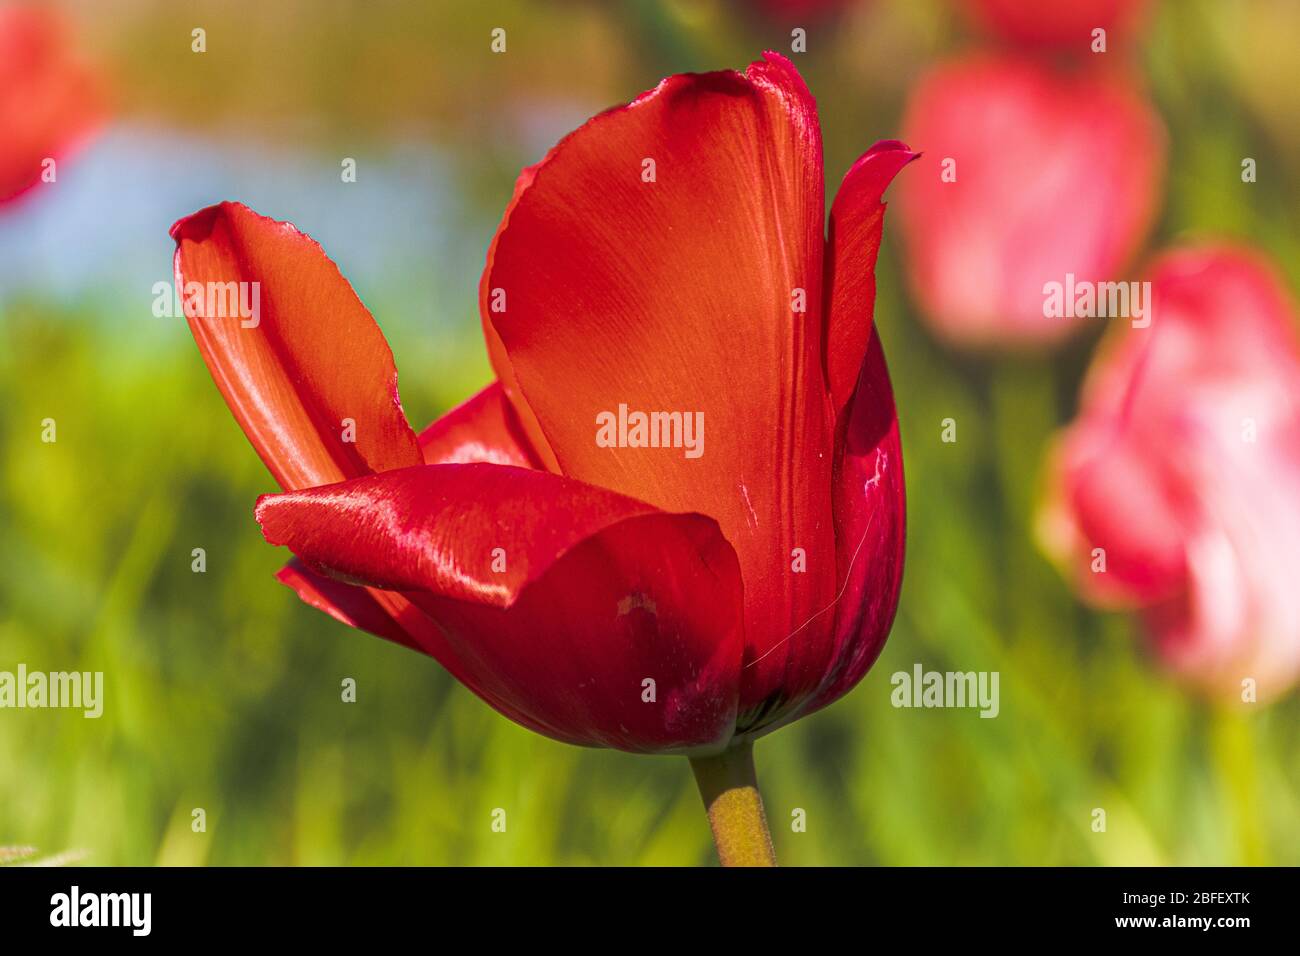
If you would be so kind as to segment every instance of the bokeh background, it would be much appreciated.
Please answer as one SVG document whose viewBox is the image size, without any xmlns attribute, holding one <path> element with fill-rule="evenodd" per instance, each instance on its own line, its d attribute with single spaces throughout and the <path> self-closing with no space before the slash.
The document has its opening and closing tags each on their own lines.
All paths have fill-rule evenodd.
<svg viewBox="0 0 1300 956">
<path fill-rule="evenodd" d="M 0 843 L 83 851 L 97 864 L 699 864 L 714 859 L 707 824 L 686 761 L 575 749 L 534 736 L 492 712 L 426 658 L 347 628 L 303 605 L 272 577 L 286 555 L 264 543 L 251 514 L 254 497 L 275 488 L 215 390 L 182 319 L 153 316 L 154 283 L 171 280 L 172 221 L 227 197 L 295 224 L 321 242 L 368 305 L 394 348 L 406 410 L 418 428 L 490 380 L 477 319 L 477 275 L 518 171 L 594 112 L 630 98 L 671 72 L 744 66 L 765 48 L 789 51 L 791 26 L 808 28 L 808 52 L 795 58 L 821 107 L 829 196 L 843 171 L 874 140 L 897 136 L 906 93 L 929 64 L 977 41 L 947 0 L 849 2 L 826 19 L 740 2 L 294 2 L 59 2 L 80 51 L 103 73 L 112 109 L 96 137 L 0 217 L 0 669 L 104 670 L 105 716 L 87 721 L 76 711 L 0 711 Z M 902 277 L 900 243 L 887 215 L 876 314 L 897 391 L 909 487 L 909 560 L 896 627 L 880 662 L 848 698 L 761 741 L 756 754 L 779 854 L 785 864 L 1300 864 L 1300 703 L 1295 694 L 1259 708 L 1221 706 L 1181 687 L 1150 656 L 1132 618 L 1085 609 L 1034 541 L 1044 447 L 1071 415 L 1100 324 L 1046 354 L 964 353 L 940 344 L 919 319 Z M 1183 0 L 1154 5 L 1135 56 L 1170 138 L 1167 184 L 1150 246 L 1208 229 L 1265 250 L 1299 289 L 1300 61 L 1280 38 L 1300 36 L 1300 4 Z M 894 710 L 889 675 L 919 662 L 928 669 L 1000 671 L 1001 715 L 985 721 L 972 710 Z M 1277 172 L 1242 190 L 1236 167 L 1246 154 Z M 939 442 L 940 420 L 962 423 L 957 444 Z M 491 28 L 508 29 L 508 53 L 490 53 Z M 357 703 L 339 701 L 343 677 L 358 681 Z M 357 159 L 357 183 L 340 182 L 342 158 Z M 57 419 L 58 443 L 39 441 L 44 418 Z M 207 30 L 207 53 L 190 52 L 193 28 Z M 207 573 L 191 573 L 194 547 L 207 549 Z M 495 807 L 508 810 L 508 832 L 490 830 Z M 792 809 L 806 810 L 807 832 L 790 832 Z M 191 832 L 194 807 L 206 809 L 207 832 Z M 1092 831 L 1095 807 L 1107 810 L 1107 832 Z"/>
</svg>

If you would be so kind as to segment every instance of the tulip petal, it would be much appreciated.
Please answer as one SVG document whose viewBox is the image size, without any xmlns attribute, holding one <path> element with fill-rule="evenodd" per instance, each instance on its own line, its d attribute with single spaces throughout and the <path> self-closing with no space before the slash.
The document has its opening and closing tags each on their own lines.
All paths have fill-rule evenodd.
<svg viewBox="0 0 1300 956">
<path fill-rule="evenodd" d="M 256 512 L 268 541 L 289 546 L 308 566 L 331 576 L 401 592 L 436 620 L 463 670 L 459 678 L 492 705 L 507 700 L 527 725 L 564 741 L 642 751 L 714 749 L 727 743 L 734 725 L 744 635 L 740 625 L 743 591 L 736 556 L 712 520 L 700 515 L 664 513 L 643 503 L 548 472 L 481 463 L 420 466 L 261 499 Z"/>
<path fill-rule="evenodd" d="M 875 266 L 882 235 L 885 204 L 880 199 L 885 189 L 904 166 L 921 156 L 899 141 L 881 141 L 870 148 L 846 173 L 832 206 L 828 238 L 825 349 L 826 377 L 835 410 L 843 409 L 857 385 L 872 334 L 876 289 Z"/>
<path fill-rule="evenodd" d="M 873 330 L 849 411 L 844 417 L 835 474 L 835 515 L 838 588 L 833 598 L 806 627 L 790 636 L 791 659 L 787 668 L 784 688 L 787 699 L 799 706 L 771 709 L 762 715 L 761 732 L 766 733 L 833 702 L 848 691 L 865 675 L 883 648 L 894 617 L 901 588 L 905 538 L 905 499 L 901 447 L 892 391 L 878 335 Z M 761 663 L 754 660 L 742 673 L 742 681 L 749 681 L 750 667 Z"/>
<path fill-rule="evenodd" d="M 419 436 L 419 443 L 425 464 L 445 464 L 483 462 L 541 469 L 541 461 L 531 444 L 500 383 L 493 383 L 427 427 Z"/>
<path fill-rule="evenodd" d="M 177 222 L 170 231 L 176 242 L 175 269 L 177 286 L 185 298 L 188 323 L 217 385 L 254 448 L 283 489 L 304 488 L 418 463 L 423 460 L 398 398 L 395 365 L 382 333 L 347 281 L 316 243 L 290 225 L 259 216 L 243 205 L 228 202 L 209 207 Z"/>
<path fill-rule="evenodd" d="M 402 596 L 393 592 L 344 583 L 313 571 L 295 557 L 277 575 L 278 580 L 292 588 L 303 601 L 342 622 L 434 657 L 454 674 L 459 675 L 462 668 L 437 626 Z M 420 446 L 428 464 L 478 461 L 536 467 L 535 457 L 523 440 L 512 412 L 499 385 L 494 383 L 432 423 L 419 436 Z"/>
<path fill-rule="evenodd" d="M 905 545 L 906 509 L 902 451 L 894 400 L 880 339 L 873 329 L 847 420 L 835 475 L 835 513 L 840 590 L 837 594 L 833 645 L 818 689 L 802 713 L 809 713 L 840 697 L 860 681 L 881 652 L 892 625 L 901 590 Z"/>
<path fill-rule="evenodd" d="M 677 512 L 700 511 L 716 519 L 739 556 L 745 580 L 747 634 L 753 657 L 763 656 L 741 709 L 761 708 L 778 687 L 791 652 L 787 636 L 830 600 L 834 586 L 834 545 L 830 516 L 832 414 L 821 365 L 824 190 L 821 143 L 814 101 L 791 63 L 776 54 L 745 71 L 672 76 L 627 106 L 605 112 L 569 136 L 523 178 L 494 243 L 483 282 L 485 322 L 495 371 L 525 418 L 533 415 L 563 474 Z M 618 416 L 621 405 L 629 413 L 675 413 L 705 425 L 700 457 L 689 457 L 684 447 L 637 447 L 632 436 L 619 434 L 613 448 L 597 443 L 598 415 Z M 793 550 L 808 554 L 809 573 L 791 573 Z"/>
<path fill-rule="evenodd" d="M 1176 492 L 1171 482 L 1150 482 L 1149 454 L 1123 439 L 1128 415 L 1111 419 L 1097 417 L 1076 425 L 1050 456 L 1049 474 L 1054 478 L 1044 528 L 1080 555 L 1076 584 L 1098 605 L 1118 609 L 1168 599 L 1181 585 L 1186 569 L 1184 538 L 1191 501 Z M 1105 556 L 1105 574 L 1093 571 L 1098 547 Z"/>
<path fill-rule="evenodd" d="M 516 418 L 531 447 L 546 469 L 558 474 L 563 472 L 536 415 L 523 396 L 516 373 L 504 343 L 490 317 L 507 308 L 509 301 L 504 289 L 493 285 L 492 274 L 498 246 L 515 207 L 524 193 L 532 186 L 537 169 L 547 161 L 543 162 L 523 169 L 516 180 L 512 197 L 506 208 L 501 225 L 491 241 L 486 257 L 487 265 L 480 279 L 480 312 L 488 356 L 504 395 L 513 407 Z"/>
</svg>

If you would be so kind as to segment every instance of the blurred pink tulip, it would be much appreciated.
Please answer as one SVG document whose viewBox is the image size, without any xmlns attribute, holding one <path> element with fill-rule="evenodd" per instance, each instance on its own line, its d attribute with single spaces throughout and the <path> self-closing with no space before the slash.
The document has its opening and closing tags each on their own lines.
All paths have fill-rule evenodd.
<svg viewBox="0 0 1300 956">
<path fill-rule="evenodd" d="M 1076 566 L 1078 587 L 1085 599 L 1101 606 L 1139 608 L 1159 654 L 1175 672 L 1223 696 L 1241 695 L 1245 679 L 1254 679 L 1260 700 L 1282 693 L 1300 674 L 1300 345 L 1295 328 L 1296 312 L 1274 270 L 1251 251 L 1208 245 L 1166 253 L 1151 269 L 1154 315 L 1150 328 L 1121 327 L 1100 352 L 1085 384 L 1078 418 L 1063 434 L 1049 467 L 1049 502 L 1040 525 L 1047 548 Z"/>
<path fill-rule="evenodd" d="M 1091 54 L 1093 49 L 1093 31 L 1099 27 L 1106 31 L 1106 51 L 1110 51 L 1112 44 L 1129 37 L 1143 18 L 1147 4 L 1144 0 L 963 0 L 963 5 L 976 23 L 988 32 L 1009 42 L 1027 47 L 1077 51 L 1081 54 Z"/>
<path fill-rule="evenodd" d="M 42 177 L 57 176 L 57 166 L 51 168 L 47 162 L 65 156 L 101 118 L 104 99 L 98 79 L 74 57 L 64 21 L 52 11 L 28 6 L 0 6 L 0 204 L 15 198 L 42 181 Z"/>
<path fill-rule="evenodd" d="M 1045 283 L 1074 280 L 1092 282 L 1124 279 L 1117 272 L 1137 249 L 1151 222 L 1163 177 L 1165 141 L 1164 128 L 1148 103 L 1116 74 L 1094 69 L 1065 73 L 1028 60 L 980 55 L 948 63 L 924 76 L 909 98 L 904 123 L 906 137 L 926 153 L 922 168 L 899 184 L 898 208 L 913 292 L 937 333 L 951 342 L 976 345 L 1054 342 L 1083 320 L 1044 317 Z"/>
</svg>

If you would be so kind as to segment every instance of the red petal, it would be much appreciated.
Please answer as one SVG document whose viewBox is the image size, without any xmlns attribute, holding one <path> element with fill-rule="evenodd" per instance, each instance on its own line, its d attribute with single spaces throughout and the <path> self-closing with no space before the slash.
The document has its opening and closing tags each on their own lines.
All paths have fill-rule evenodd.
<svg viewBox="0 0 1300 956">
<path fill-rule="evenodd" d="M 204 209 L 176 223 L 170 231 L 177 244 L 175 267 L 177 287 L 186 294 L 196 282 L 204 292 L 195 300 L 185 299 L 189 325 L 215 381 L 251 443 L 284 489 L 304 488 L 421 462 L 421 455 L 398 398 L 395 365 L 381 331 L 338 269 L 316 243 L 290 225 L 262 217 L 238 203 L 224 203 Z M 241 301 L 206 294 L 225 283 L 240 283 Z M 348 436 L 346 420 L 354 422 L 354 436 Z M 241 318 L 240 303 L 251 317 Z"/>
<path fill-rule="evenodd" d="M 882 235 L 885 204 L 880 200 L 884 190 L 903 167 L 920 156 L 899 141 L 879 141 L 855 162 L 844 178 L 831 209 L 827 259 L 826 374 L 835 409 L 843 409 L 857 385 L 872 334 L 876 289 L 875 266 Z"/>
<path fill-rule="evenodd" d="M 540 460 L 532 447 L 500 383 L 494 383 L 427 427 L 418 437 L 425 464 L 443 464 L 481 462 L 536 468 L 542 468 Z"/>
<path fill-rule="evenodd" d="M 397 593 L 351 585 L 316 573 L 295 558 L 278 573 L 278 579 L 293 589 L 304 602 L 349 625 L 375 634 L 434 657 L 456 676 L 463 670 L 436 624 Z M 478 461 L 536 467 L 535 457 L 522 440 L 518 425 L 499 385 L 494 383 L 426 428 L 418 438 L 428 464 Z"/>
<path fill-rule="evenodd" d="M 767 710 L 741 729 L 766 733 L 840 698 L 862 678 L 883 649 L 896 609 L 901 586 L 905 536 L 905 495 L 898 425 L 888 374 L 878 336 L 873 331 L 850 408 L 841 425 L 844 434 L 835 468 L 835 522 L 838 589 L 823 609 L 786 640 L 790 660 L 785 669 L 782 701 L 769 701 Z M 742 671 L 742 701 L 752 697 L 747 688 L 755 669 L 766 662 L 761 656 Z"/>
<path fill-rule="evenodd" d="M 490 703 L 508 702 L 527 725 L 566 741 L 641 751 L 707 748 L 723 745 L 733 731 L 743 639 L 740 618 L 742 587 L 735 555 L 712 520 L 699 515 L 669 515 L 634 500 L 542 471 L 478 463 L 423 466 L 261 499 L 257 514 L 269 542 L 287 545 L 308 564 L 334 575 L 404 593 L 438 622 L 464 671 L 458 676 Z M 656 702 L 643 701 L 645 679 L 655 680 Z"/>
<path fill-rule="evenodd" d="M 546 469 L 559 474 L 561 469 L 534 411 L 523 397 L 515 370 L 502 339 L 490 318 L 498 306 L 492 301 L 502 294 L 502 290 L 495 289 L 492 283 L 492 267 L 502 235 L 516 205 L 525 191 L 531 187 L 537 169 L 547 161 L 524 168 L 516 180 L 512 197 L 506 208 L 501 225 L 491 241 L 486 257 L 487 265 L 480 279 L 480 312 L 489 359 L 496 373 L 504 395 L 514 408 L 516 418 L 529 444 Z M 503 304 L 508 307 L 508 296 Z"/>
<path fill-rule="evenodd" d="M 0 9 L 0 130 L 4 130 L 0 148 L 0 203 L 10 200 L 41 181 L 45 159 L 64 155 L 102 118 L 103 98 L 97 77 L 75 60 L 62 18 L 51 11 L 22 6 Z"/>
<path fill-rule="evenodd" d="M 894 400 L 879 336 L 873 330 L 847 421 L 835 478 L 835 514 L 840 590 L 837 595 L 833 646 L 820 685 L 803 713 L 809 713 L 847 693 L 864 676 L 882 650 L 894 618 L 901 588 L 905 545 L 906 510 L 902 452 Z"/>
<path fill-rule="evenodd" d="M 483 284 L 484 314 L 495 369 L 525 416 L 533 415 L 563 474 L 678 512 L 699 511 L 716 519 L 739 556 L 745 580 L 747 633 L 753 656 L 771 654 L 754 674 L 752 708 L 777 690 L 790 650 L 785 638 L 832 598 L 834 583 L 830 502 L 832 417 L 821 368 L 824 192 L 821 143 L 814 101 L 790 62 L 770 53 L 747 71 L 673 76 L 631 104 L 598 116 L 560 143 L 542 163 L 526 173 L 493 246 Z M 622 403 L 629 411 L 704 414 L 704 456 L 687 459 L 682 448 L 609 448 L 596 445 L 597 414 L 617 412 Z M 791 552 L 799 547 L 809 555 L 809 572 L 791 573 Z M 490 297 L 499 288 L 505 295 L 505 311 L 492 311 Z M 806 312 L 793 312 L 794 289 L 804 289 Z M 645 159 L 654 161 L 654 182 L 644 181 Z"/>
</svg>

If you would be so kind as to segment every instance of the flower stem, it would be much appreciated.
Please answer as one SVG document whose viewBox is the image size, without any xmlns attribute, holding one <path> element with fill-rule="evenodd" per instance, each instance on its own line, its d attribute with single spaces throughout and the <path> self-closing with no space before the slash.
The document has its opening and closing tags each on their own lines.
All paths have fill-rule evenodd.
<svg viewBox="0 0 1300 956">
<path fill-rule="evenodd" d="M 726 866 L 776 866 L 776 860 L 760 794 L 758 790 L 751 743 L 743 743 L 717 755 L 689 759 L 708 815 L 721 865 Z"/>
</svg>

